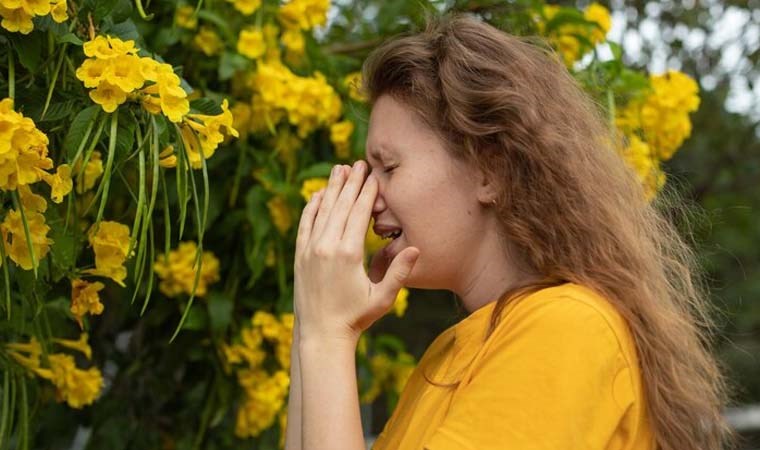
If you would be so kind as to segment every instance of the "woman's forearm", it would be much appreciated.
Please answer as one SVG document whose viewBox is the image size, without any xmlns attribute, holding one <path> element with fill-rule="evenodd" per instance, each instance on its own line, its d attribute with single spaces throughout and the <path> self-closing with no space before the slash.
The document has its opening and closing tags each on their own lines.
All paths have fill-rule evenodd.
<svg viewBox="0 0 760 450">
<path fill-rule="evenodd" d="M 304 448 L 311 450 L 365 450 L 365 446 L 359 405 L 356 368 L 355 363 L 356 341 L 351 339 L 308 339 L 302 336 L 299 351 L 302 385 L 303 430 L 302 441 Z"/>
<path fill-rule="evenodd" d="M 303 447 L 302 442 L 302 387 L 300 363 L 299 352 L 300 341 L 297 327 L 294 327 L 293 340 L 291 349 L 290 382 L 288 404 L 285 450 L 302 450 Z"/>
</svg>

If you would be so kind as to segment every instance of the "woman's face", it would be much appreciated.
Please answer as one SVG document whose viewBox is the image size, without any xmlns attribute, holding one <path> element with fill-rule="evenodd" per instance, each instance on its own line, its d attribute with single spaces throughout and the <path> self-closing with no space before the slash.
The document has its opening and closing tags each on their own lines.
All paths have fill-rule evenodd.
<svg viewBox="0 0 760 450">
<path fill-rule="evenodd" d="M 407 283 L 410 287 L 430 289 L 453 289 L 472 277 L 463 270 L 472 270 L 478 260 L 477 255 L 482 248 L 487 225 L 492 226 L 479 199 L 484 193 L 479 172 L 471 169 L 448 154 L 439 138 L 406 106 L 385 94 L 377 100 L 371 112 L 366 148 L 367 159 L 372 172 L 378 181 L 379 189 L 373 209 L 373 214 L 376 231 L 383 226 L 401 230 L 402 234 L 385 247 L 391 258 L 408 246 L 417 247 L 421 253 Z M 386 234 L 391 229 L 379 229 L 379 233 Z"/>
</svg>

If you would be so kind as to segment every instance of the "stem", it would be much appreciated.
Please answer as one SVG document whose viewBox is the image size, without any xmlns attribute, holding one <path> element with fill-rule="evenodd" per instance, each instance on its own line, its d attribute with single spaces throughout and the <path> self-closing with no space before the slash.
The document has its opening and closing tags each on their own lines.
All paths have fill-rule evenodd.
<svg viewBox="0 0 760 450">
<path fill-rule="evenodd" d="M 141 17 L 141 18 L 147 21 L 151 20 L 154 16 L 154 14 L 146 14 L 143 7 L 142 2 L 141 0 L 135 0 L 135 4 L 139 13 Z"/>
<path fill-rule="evenodd" d="M 37 278 L 37 262 L 34 250 L 29 227 L 23 207 L 19 199 L 18 194 L 18 190 L 12 192 L 12 198 L 14 206 L 19 212 L 21 216 L 24 229 L 25 238 L 27 243 L 27 247 L 29 252 L 35 279 Z"/>
<path fill-rule="evenodd" d="M 113 112 L 111 119 L 111 125 L 110 130 L 108 155 L 106 167 L 103 176 L 104 176 L 103 183 L 103 191 L 101 194 L 100 204 L 95 223 L 95 230 L 97 230 L 104 211 L 110 185 L 111 173 L 115 151 L 118 128 L 118 112 Z"/>
<path fill-rule="evenodd" d="M 68 44 L 66 42 L 62 45 L 60 57 L 57 65 L 53 73 L 52 79 L 50 82 L 45 104 L 40 118 L 42 121 L 49 107 L 52 96 L 59 74 L 61 70 L 64 59 L 66 54 L 65 52 Z"/>
<path fill-rule="evenodd" d="M 11 100 L 15 98 L 15 61 L 13 57 L 13 47 L 11 47 L 8 52 L 8 81 L 9 85 L 8 90 L 8 96 Z"/>
</svg>

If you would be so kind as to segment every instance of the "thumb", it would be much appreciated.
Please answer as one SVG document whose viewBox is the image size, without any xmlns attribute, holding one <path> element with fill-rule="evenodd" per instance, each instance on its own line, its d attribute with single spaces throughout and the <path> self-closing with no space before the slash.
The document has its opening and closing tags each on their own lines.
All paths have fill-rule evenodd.
<svg viewBox="0 0 760 450">
<path fill-rule="evenodd" d="M 376 285 L 376 291 L 380 302 L 387 303 L 391 306 L 395 300 L 396 296 L 407 280 L 420 255 L 420 251 L 415 247 L 408 247 L 395 256 L 388 268 L 383 279 Z"/>
</svg>

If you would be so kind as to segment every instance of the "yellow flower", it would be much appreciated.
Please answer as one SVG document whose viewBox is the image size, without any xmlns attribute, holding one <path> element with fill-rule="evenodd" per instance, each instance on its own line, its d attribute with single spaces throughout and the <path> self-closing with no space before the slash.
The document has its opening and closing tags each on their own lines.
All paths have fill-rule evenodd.
<svg viewBox="0 0 760 450">
<path fill-rule="evenodd" d="M 261 5 L 261 0 L 226 0 L 230 3 L 233 3 L 234 8 L 241 12 L 245 15 L 250 15 L 256 11 Z"/>
<path fill-rule="evenodd" d="M 367 102 L 367 97 L 361 92 L 362 86 L 362 75 L 360 71 L 350 73 L 345 77 L 343 81 L 344 85 L 348 90 L 349 97 L 354 100 L 360 102 Z"/>
<path fill-rule="evenodd" d="M 101 221 L 97 230 L 94 224 L 88 233 L 89 243 L 93 248 L 95 255 L 95 264 L 96 268 L 83 271 L 86 273 L 110 278 L 121 286 L 125 287 L 123 281 L 126 277 L 127 271 L 123 265 L 128 256 L 129 244 L 130 239 L 128 226 L 112 221 Z"/>
<path fill-rule="evenodd" d="M 127 97 L 127 93 L 125 92 L 117 86 L 111 84 L 105 81 L 99 83 L 96 89 L 90 91 L 89 94 L 90 98 L 96 103 L 102 106 L 104 111 L 110 113 L 115 111 L 117 107 L 126 101 Z"/>
<path fill-rule="evenodd" d="M 81 352 L 89 361 L 91 359 L 92 351 L 90 346 L 88 342 L 88 333 L 83 332 L 77 340 L 61 339 L 57 338 L 51 339 L 56 343 L 68 349 L 69 349 Z"/>
<path fill-rule="evenodd" d="M 65 164 L 58 165 L 55 175 L 44 172 L 43 175 L 43 179 L 51 188 L 51 199 L 56 203 L 61 203 L 63 196 L 67 195 L 71 190 L 73 186 L 71 178 L 71 169 L 69 165 Z"/>
<path fill-rule="evenodd" d="M 47 203 L 44 197 L 33 193 L 28 185 L 19 185 L 18 190 L 21 204 L 25 211 L 25 213 L 30 211 L 33 212 L 45 212 L 47 208 Z"/>
<path fill-rule="evenodd" d="M 28 14 L 23 7 L 9 8 L 0 5 L 0 17 L 2 17 L 2 22 L 0 22 L 0 26 L 11 32 L 20 32 L 23 34 L 29 34 L 33 29 L 33 23 L 32 21 L 33 15 Z"/>
<path fill-rule="evenodd" d="M 611 17 L 608 9 L 598 3 L 595 2 L 588 5 L 584 11 L 584 18 L 588 21 L 598 24 L 598 28 L 591 30 L 590 41 L 595 44 L 603 41 L 611 27 Z"/>
<path fill-rule="evenodd" d="M 183 5 L 178 7 L 175 11 L 175 15 L 174 20 L 176 24 L 180 27 L 188 29 L 195 29 L 197 25 L 197 18 L 194 14 L 195 8 L 190 5 Z"/>
<path fill-rule="evenodd" d="M 51 11 L 51 16 L 56 23 L 61 23 L 68 19 L 67 8 L 66 0 L 58 0 L 54 2 Z"/>
<path fill-rule="evenodd" d="M 263 337 L 268 340 L 277 342 L 276 341 L 280 338 L 282 326 L 274 315 L 264 311 L 256 311 L 252 319 L 252 325 L 259 328 Z"/>
<path fill-rule="evenodd" d="M 103 165 L 100 151 L 93 151 L 90 158 L 83 171 L 80 169 L 81 161 L 78 161 L 75 170 L 76 173 L 78 173 L 76 185 L 76 192 L 79 194 L 91 189 L 94 185 L 96 181 L 103 173 Z"/>
<path fill-rule="evenodd" d="M 372 228 L 375 220 L 371 218 L 365 238 L 365 252 L 367 255 L 371 255 L 375 253 L 381 249 L 388 241 L 383 239 L 382 237 L 375 234 Z"/>
<path fill-rule="evenodd" d="M 302 196 L 306 202 L 310 201 L 313 194 L 326 187 L 328 182 L 327 178 L 322 177 L 320 178 L 310 178 L 303 181 L 300 192 Z"/>
<path fill-rule="evenodd" d="M 320 72 L 315 72 L 314 77 L 301 77 L 294 74 L 286 67 L 280 63 L 271 63 L 259 61 L 256 72 L 251 81 L 251 86 L 254 90 L 253 103 L 253 116 L 269 119 L 269 123 L 262 121 L 263 127 L 256 129 L 268 129 L 270 124 L 274 125 L 282 118 L 287 117 L 290 124 L 297 126 L 299 137 L 303 138 L 319 127 L 333 123 L 340 117 L 342 106 L 340 98 Z"/>
<path fill-rule="evenodd" d="M 275 196 L 267 202 L 267 206 L 276 229 L 284 236 L 291 227 L 293 219 L 288 204 L 282 196 Z"/>
<path fill-rule="evenodd" d="M 92 283 L 79 279 L 75 279 L 71 281 L 72 287 L 70 311 L 75 317 L 80 326 L 82 325 L 82 319 L 86 314 L 99 315 L 103 312 L 104 307 L 100 300 L 98 292 L 104 288 L 104 284 L 99 282 Z"/>
<path fill-rule="evenodd" d="M 85 87 L 90 88 L 97 87 L 104 78 L 104 75 L 108 66 L 107 60 L 99 59 L 86 59 L 76 71 L 77 78 L 82 81 Z"/>
<path fill-rule="evenodd" d="M 129 93 L 136 89 L 142 87 L 145 81 L 141 69 L 142 65 L 141 58 L 135 55 L 129 54 L 124 54 L 107 60 L 108 63 L 104 72 L 103 77 L 108 83 L 117 87 L 126 93 Z"/>
<path fill-rule="evenodd" d="M 327 18 L 327 11 L 330 5 L 330 0 L 291 0 L 281 6 L 280 5 L 278 18 L 286 27 L 297 27 L 303 30 L 309 30 L 319 25 L 325 25 Z"/>
<path fill-rule="evenodd" d="M 549 39 L 557 49 L 563 61 L 567 67 L 572 67 L 574 63 L 588 51 L 591 50 L 586 43 L 579 40 L 578 35 L 586 39 L 593 47 L 604 40 L 611 26 L 611 19 L 609 11 L 603 5 L 593 2 L 583 12 L 583 18 L 592 24 L 564 23 L 547 34 Z M 538 27 L 540 32 L 544 33 L 546 23 L 552 20 L 563 8 L 557 5 L 543 5 L 543 18 L 539 18 Z"/>
<path fill-rule="evenodd" d="M 35 183 L 42 179 L 44 171 L 53 167 L 53 162 L 48 156 L 48 137 L 37 128 L 32 120 L 13 110 L 13 99 L 3 99 L 0 103 L 0 190 L 14 190 L 20 185 L 27 185 Z"/>
<path fill-rule="evenodd" d="M 669 160 L 685 139 L 690 136 L 692 128 L 689 113 L 696 111 L 700 103 L 698 84 L 690 76 L 674 70 L 670 70 L 665 74 L 651 76 L 652 91 L 641 107 L 641 124 L 646 140 L 662 160 Z"/>
<path fill-rule="evenodd" d="M 21 365 L 30 371 L 34 371 L 40 367 L 40 357 L 42 353 L 42 349 L 40 344 L 34 336 L 32 336 L 28 343 L 15 342 L 6 344 L 5 346 L 8 350 L 8 354 L 12 357 Z"/>
<path fill-rule="evenodd" d="M 25 233 L 24 226 L 20 212 L 12 209 L 9 210 L 0 226 L 0 233 L 1 231 L 6 254 L 18 265 L 25 270 L 29 270 L 33 268 L 31 256 Z M 30 211 L 24 211 L 26 221 L 28 225 L 31 242 L 37 264 L 46 256 L 53 241 L 47 237 L 50 227 L 46 225 L 44 215 L 38 212 Z"/>
<path fill-rule="evenodd" d="M 644 188 L 646 198 L 651 201 L 665 184 L 665 176 L 660 167 L 660 161 L 653 153 L 649 145 L 641 140 L 635 135 L 629 136 L 629 143 L 622 151 L 623 156 L 626 161 L 633 170 Z"/>
<path fill-rule="evenodd" d="M 249 27 L 240 31 L 237 46 L 237 51 L 241 54 L 251 59 L 256 59 L 262 56 L 266 52 L 266 47 L 263 34 L 260 28 Z"/>
<path fill-rule="evenodd" d="M 176 123 L 180 122 L 190 109 L 186 91 L 181 86 L 181 80 L 174 72 L 172 66 L 168 64 L 158 63 L 149 58 L 142 58 L 141 70 L 146 79 L 155 83 L 141 89 L 143 108 L 154 114 L 158 114 L 159 110 L 171 121 Z"/>
<path fill-rule="evenodd" d="M 296 28 L 286 28 L 281 37 L 281 42 L 289 52 L 295 53 L 296 55 L 300 55 L 304 53 L 305 47 L 305 40 L 303 35 L 300 29 Z"/>
<path fill-rule="evenodd" d="M 218 53 L 222 47 L 222 42 L 217 33 L 211 28 L 203 26 L 195 36 L 192 43 L 203 52 L 206 56 L 212 56 Z"/>
<path fill-rule="evenodd" d="M 409 292 L 407 288 L 401 288 L 397 295 L 393 306 L 393 310 L 397 317 L 402 317 L 406 311 L 408 303 L 407 299 L 408 299 Z"/>
<path fill-rule="evenodd" d="M 343 159 L 348 159 L 349 157 L 350 138 L 354 130 L 354 123 L 348 120 L 345 120 L 340 122 L 335 123 L 330 126 L 330 139 L 335 147 L 336 157 Z"/>
<path fill-rule="evenodd" d="M 188 114 L 180 128 L 182 137 L 191 167 L 198 169 L 202 167 L 201 154 L 206 160 L 212 156 L 219 145 L 229 136 L 239 137 L 239 133 L 233 126 L 233 116 L 229 109 L 227 99 L 224 99 L 221 106 L 223 112 L 218 115 Z"/>
<path fill-rule="evenodd" d="M 102 375 L 98 369 L 94 367 L 87 370 L 83 370 L 76 367 L 74 359 L 71 355 L 57 353 L 48 355 L 50 369 L 37 369 L 36 373 L 42 378 L 49 380 L 57 389 L 57 396 L 59 400 L 65 401 L 70 407 L 79 409 L 94 402 L 102 390 L 103 384 Z"/>
<path fill-rule="evenodd" d="M 238 370 L 238 382 L 244 388 L 245 394 L 244 402 L 238 409 L 235 430 L 235 435 L 242 438 L 255 437 L 273 424 L 279 411 L 283 408 L 285 396 L 287 395 L 290 380 L 288 374 L 284 370 L 279 370 L 270 377 L 264 370 Z"/>
<path fill-rule="evenodd" d="M 161 280 L 159 287 L 160 291 L 169 297 L 175 297 L 183 293 L 188 295 L 192 293 L 197 271 L 196 260 L 198 247 L 194 241 L 180 242 L 178 249 L 170 251 L 168 255 L 160 254 L 154 263 L 154 270 Z M 219 261 L 211 251 L 204 251 L 201 257 L 201 270 L 195 292 L 196 297 L 204 297 L 207 293 L 208 286 L 219 280 Z"/>
</svg>

